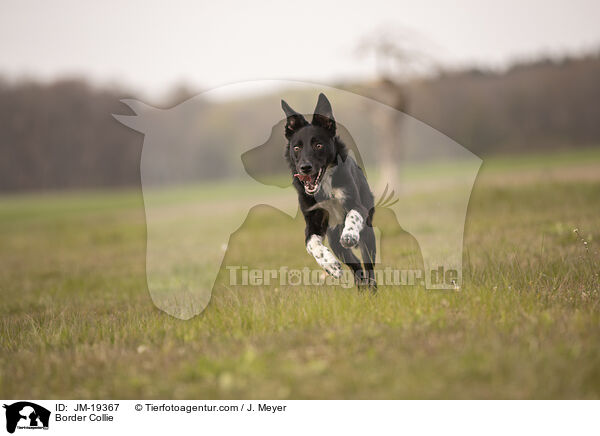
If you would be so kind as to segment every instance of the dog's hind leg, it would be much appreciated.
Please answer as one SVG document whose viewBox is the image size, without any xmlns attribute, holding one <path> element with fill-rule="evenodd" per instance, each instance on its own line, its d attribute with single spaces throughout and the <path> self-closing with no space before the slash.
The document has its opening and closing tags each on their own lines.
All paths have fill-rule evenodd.
<svg viewBox="0 0 600 436">
<path fill-rule="evenodd" d="M 374 266 L 376 259 L 376 239 L 373 227 L 366 225 L 361 233 L 360 240 L 360 247 L 366 275 L 366 283 L 376 289 L 377 287 L 374 270 Z"/>
<path fill-rule="evenodd" d="M 355 285 L 360 286 L 364 281 L 364 272 L 359 258 L 355 256 L 351 249 L 343 247 L 340 242 L 340 236 L 342 232 L 342 226 L 337 226 L 327 230 L 327 235 L 331 249 L 340 260 L 350 267 L 354 275 Z"/>
</svg>

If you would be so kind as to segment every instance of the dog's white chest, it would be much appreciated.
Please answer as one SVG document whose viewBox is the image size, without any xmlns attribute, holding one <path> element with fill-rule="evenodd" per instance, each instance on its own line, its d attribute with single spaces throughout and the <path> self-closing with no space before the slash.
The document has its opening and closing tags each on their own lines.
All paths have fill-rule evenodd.
<svg viewBox="0 0 600 436">
<path fill-rule="evenodd" d="M 330 197 L 341 202 L 343 202 L 345 198 L 345 193 L 343 189 L 341 188 L 332 188 L 331 190 Z"/>
<path fill-rule="evenodd" d="M 343 188 L 335 187 L 332 186 L 332 174 L 334 170 L 328 168 L 325 173 L 322 180 L 320 192 L 316 195 L 317 205 L 314 207 L 325 209 L 329 215 L 329 227 L 336 227 L 336 226 L 344 223 L 345 213 L 343 205 L 345 197 L 345 192 Z"/>
<path fill-rule="evenodd" d="M 332 186 L 332 177 L 334 170 L 331 168 L 327 168 L 323 177 L 322 184 L 321 186 L 323 191 L 324 196 L 328 199 L 336 200 L 342 202 L 345 198 L 345 193 L 343 189 Z"/>
</svg>

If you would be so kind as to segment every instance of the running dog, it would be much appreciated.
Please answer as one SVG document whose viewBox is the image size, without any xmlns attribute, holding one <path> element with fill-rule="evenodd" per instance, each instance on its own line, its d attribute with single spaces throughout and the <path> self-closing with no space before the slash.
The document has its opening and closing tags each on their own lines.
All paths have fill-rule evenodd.
<svg viewBox="0 0 600 436">
<path fill-rule="evenodd" d="M 332 276 L 341 277 L 342 269 L 339 259 L 350 267 L 353 272 L 356 285 L 360 287 L 366 285 L 375 289 L 377 285 L 373 269 L 376 255 L 376 240 L 372 226 L 374 211 L 374 198 L 363 171 L 349 154 L 346 146 L 336 134 L 336 124 L 330 103 L 325 95 L 321 92 L 310 124 L 301 113 L 294 111 L 283 99 L 281 105 L 286 116 L 285 135 L 288 142 L 285 151 L 285 156 L 293 176 L 293 184 L 298 193 L 299 206 L 306 222 L 305 242 L 308 253 L 312 255 L 320 266 Z M 359 247 L 362 255 L 362 263 L 352 251 L 354 247 Z M 322 243 L 326 233 L 332 251 Z"/>
</svg>

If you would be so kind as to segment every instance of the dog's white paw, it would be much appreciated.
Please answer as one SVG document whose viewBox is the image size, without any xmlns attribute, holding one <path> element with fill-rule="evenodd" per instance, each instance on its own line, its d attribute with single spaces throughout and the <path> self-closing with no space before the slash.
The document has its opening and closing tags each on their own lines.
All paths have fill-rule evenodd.
<svg viewBox="0 0 600 436">
<path fill-rule="evenodd" d="M 344 228 L 341 235 L 340 240 L 340 244 L 345 248 L 352 248 L 357 246 L 359 242 L 360 238 L 360 232 L 363 229 L 364 221 L 362 217 L 358 212 L 354 210 L 350 210 L 346 216 Z"/>
<path fill-rule="evenodd" d="M 333 254 L 322 242 L 322 237 L 317 235 L 312 235 L 307 244 L 307 252 L 312 255 L 320 266 L 329 274 L 334 277 L 337 278 L 341 277 L 342 272 L 342 268 L 341 264 Z"/>
<path fill-rule="evenodd" d="M 353 248 L 357 246 L 359 242 L 359 233 L 352 230 L 350 230 L 346 232 L 343 232 L 340 238 L 340 244 L 345 248 Z"/>
<path fill-rule="evenodd" d="M 335 278 L 340 278 L 342 275 L 342 267 L 340 262 L 336 260 L 334 263 L 328 265 L 323 267 L 328 274 Z"/>
</svg>

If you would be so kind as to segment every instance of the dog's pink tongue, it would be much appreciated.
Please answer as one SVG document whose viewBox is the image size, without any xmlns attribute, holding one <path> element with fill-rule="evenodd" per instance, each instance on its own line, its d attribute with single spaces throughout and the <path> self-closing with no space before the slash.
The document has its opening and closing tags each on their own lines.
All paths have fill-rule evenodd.
<svg viewBox="0 0 600 436">
<path fill-rule="evenodd" d="M 300 181 L 304 182 L 305 181 L 310 181 L 311 178 L 310 175 L 302 175 L 298 173 L 294 174 L 294 177 L 297 177 Z"/>
</svg>

